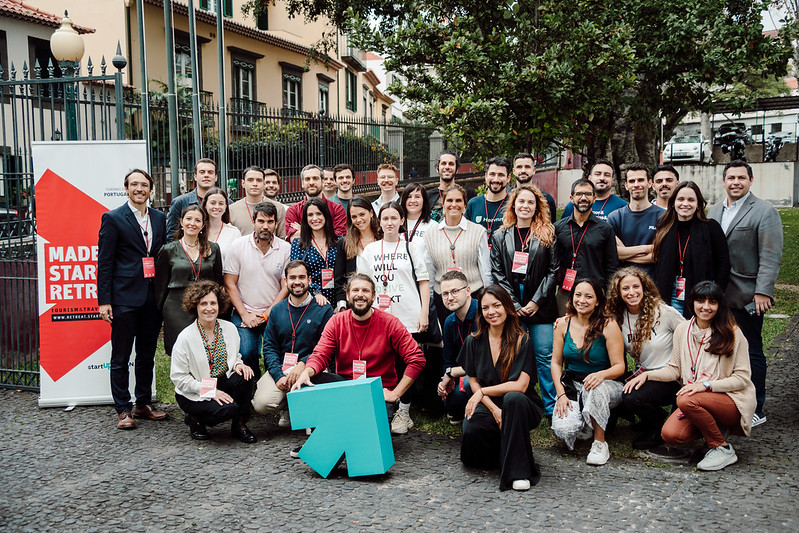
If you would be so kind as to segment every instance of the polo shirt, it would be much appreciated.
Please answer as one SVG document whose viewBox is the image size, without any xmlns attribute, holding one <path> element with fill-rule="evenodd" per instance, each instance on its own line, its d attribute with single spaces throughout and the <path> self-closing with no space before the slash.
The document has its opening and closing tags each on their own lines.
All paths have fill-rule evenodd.
<svg viewBox="0 0 799 533">
<path fill-rule="evenodd" d="M 236 239 L 230 246 L 224 257 L 223 274 L 230 274 L 238 276 L 237 287 L 246 310 L 256 314 L 266 311 L 273 303 L 280 290 L 285 266 L 289 260 L 291 247 L 287 242 L 275 237 L 269 250 L 264 254 L 256 245 L 253 233 Z"/>
</svg>

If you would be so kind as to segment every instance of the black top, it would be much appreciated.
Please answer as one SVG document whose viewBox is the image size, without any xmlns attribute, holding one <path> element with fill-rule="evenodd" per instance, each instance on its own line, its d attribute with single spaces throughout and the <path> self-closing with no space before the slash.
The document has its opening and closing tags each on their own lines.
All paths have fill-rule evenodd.
<svg viewBox="0 0 799 533">
<path fill-rule="evenodd" d="M 543 404 L 535 389 L 537 378 L 533 357 L 533 348 L 528 335 L 521 343 L 519 350 L 514 359 L 507 379 L 503 382 L 500 378 L 499 369 L 494 366 L 489 345 L 488 334 L 486 332 L 478 338 L 471 336 L 466 339 L 458 357 L 458 362 L 464 369 L 467 375 L 477 380 L 481 387 L 494 386 L 502 383 L 518 380 L 522 372 L 529 374 L 530 380 L 525 394 L 543 409 Z"/>
<path fill-rule="evenodd" d="M 339 301 L 346 301 L 346 296 L 345 286 L 349 275 L 357 270 L 357 255 L 347 260 L 344 242 L 345 238 L 340 238 L 336 243 L 336 256 L 334 264 L 334 301 L 330 302 L 331 306 L 335 309 Z"/>
<path fill-rule="evenodd" d="M 619 262 L 614 231 L 608 223 L 601 220 L 591 213 L 586 221 L 587 227 L 578 225 L 573 219 L 573 215 L 562 219 L 555 224 L 556 242 L 556 252 L 559 262 L 558 282 L 561 283 L 568 268 L 572 268 L 572 256 L 573 252 L 572 239 L 577 253 L 573 268 L 577 271 L 576 278 L 591 278 L 596 280 L 604 286 L 612 275 L 619 268 Z"/>
</svg>

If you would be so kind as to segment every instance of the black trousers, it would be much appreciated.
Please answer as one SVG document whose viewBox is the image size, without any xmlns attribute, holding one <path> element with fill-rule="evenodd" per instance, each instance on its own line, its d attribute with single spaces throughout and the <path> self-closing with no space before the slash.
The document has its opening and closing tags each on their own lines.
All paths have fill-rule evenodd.
<svg viewBox="0 0 799 533">
<path fill-rule="evenodd" d="M 112 347 L 110 365 L 110 379 L 111 391 L 117 413 L 132 409 L 129 387 L 129 365 L 131 353 L 135 344 L 136 357 L 134 366 L 135 384 L 135 402 L 138 407 L 152 402 L 152 386 L 154 367 L 154 359 L 158 335 L 161 325 L 161 315 L 156 307 L 152 288 L 145 304 L 137 308 L 114 307 L 111 328 L 111 341 Z"/>
<path fill-rule="evenodd" d="M 465 465 L 480 468 L 500 468 L 500 490 L 511 490 L 513 481 L 527 479 L 534 486 L 541 478 L 540 469 L 534 459 L 530 439 L 530 431 L 538 426 L 543 415 L 543 408 L 523 393 L 512 392 L 506 394 L 501 398 L 491 398 L 502 409 L 502 430 L 498 426 L 489 410 L 482 403 L 478 406 L 470 419 L 464 419 L 461 452 L 461 460 Z"/>
<path fill-rule="evenodd" d="M 663 406 L 674 405 L 677 391 L 681 388 L 677 381 L 669 382 L 660 382 L 647 380 L 638 390 L 633 390 L 628 394 L 623 394 L 622 402 L 625 412 L 638 415 L 642 427 L 647 431 L 661 428 L 668 415 Z"/>
<path fill-rule="evenodd" d="M 212 426 L 231 419 L 238 418 L 243 422 L 248 418 L 253 386 L 255 379 L 246 380 L 240 375 L 234 372 L 229 378 L 223 375 L 217 378 L 217 388 L 229 394 L 233 399 L 233 403 L 220 405 L 214 400 L 194 401 L 176 393 L 176 399 L 179 405 L 184 412 L 193 416 L 202 423 L 208 426 Z"/>
<path fill-rule="evenodd" d="M 732 311 L 738 325 L 741 329 L 744 336 L 748 340 L 751 372 L 751 380 L 755 386 L 756 396 L 756 413 L 761 414 L 766 397 L 766 385 L 767 363 L 763 349 L 762 337 L 763 315 L 751 315 L 744 309 L 737 309 L 733 308 Z"/>
</svg>

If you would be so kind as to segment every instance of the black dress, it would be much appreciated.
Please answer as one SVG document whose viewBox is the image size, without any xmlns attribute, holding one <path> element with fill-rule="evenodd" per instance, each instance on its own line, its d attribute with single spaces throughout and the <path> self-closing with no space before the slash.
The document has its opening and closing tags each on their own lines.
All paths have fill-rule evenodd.
<svg viewBox="0 0 799 533">
<path fill-rule="evenodd" d="M 223 285 L 222 259 L 217 243 L 209 243 L 211 254 L 207 257 L 203 257 L 200 265 L 200 257 L 191 265 L 182 247 L 181 242 L 177 240 L 164 245 L 159 252 L 156 263 L 155 289 L 157 306 L 163 313 L 164 331 L 164 344 L 166 353 L 171 354 L 172 348 L 179 333 L 194 321 L 195 317 L 183 310 L 182 305 L 184 289 L 193 281 L 194 273 L 199 268 L 199 279 L 208 279 Z"/>
<path fill-rule="evenodd" d="M 528 336 L 521 344 L 506 381 L 516 381 L 524 371 L 530 378 L 526 393 L 510 392 L 501 397 L 491 396 L 491 400 L 502 410 L 502 429 L 500 430 L 491 413 L 481 402 L 470 419 L 464 419 L 461 452 L 461 459 L 464 464 L 480 468 L 500 468 L 500 491 L 512 488 L 513 481 L 527 479 L 534 486 L 540 479 L 540 470 L 534 459 L 530 441 L 530 431 L 539 425 L 543 412 L 543 403 L 535 390 L 536 374 L 531 341 Z M 484 388 L 502 383 L 499 370 L 493 365 L 487 332 L 479 338 L 469 336 L 462 347 L 458 360 L 470 378 L 474 379 Z"/>
</svg>

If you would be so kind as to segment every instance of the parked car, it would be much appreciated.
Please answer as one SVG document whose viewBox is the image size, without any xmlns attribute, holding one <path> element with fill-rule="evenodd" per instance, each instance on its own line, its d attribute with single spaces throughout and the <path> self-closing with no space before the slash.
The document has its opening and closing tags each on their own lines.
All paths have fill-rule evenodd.
<svg viewBox="0 0 799 533">
<path fill-rule="evenodd" d="M 680 134 L 674 136 L 664 145 L 663 154 L 663 161 L 669 163 L 675 163 L 692 162 L 710 164 L 712 153 L 712 148 L 709 139 L 704 138 L 701 134 Z"/>
<path fill-rule="evenodd" d="M 21 216 L 17 210 L 8 206 L 4 202 L 0 202 L 0 238 L 21 237 L 33 235 L 35 233 L 34 224 L 29 211 L 25 216 Z"/>
</svg>

